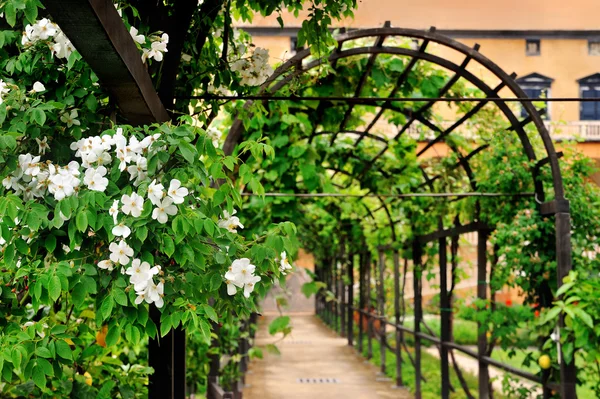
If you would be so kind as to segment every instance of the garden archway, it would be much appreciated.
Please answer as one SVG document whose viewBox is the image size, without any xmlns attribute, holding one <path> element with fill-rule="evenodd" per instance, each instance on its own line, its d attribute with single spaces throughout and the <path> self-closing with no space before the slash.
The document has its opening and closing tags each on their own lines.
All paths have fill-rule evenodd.
<svg viewBox="0 0 600 399">
<path fill-rule="evenodd" d="M 365 201 L 372 197 L 380 205 L 364 204 L 365 213 L 357 218 L 369 217 L 376 221 L 376 212 L 384 212 L 392 243 L 397 240 L 397 221 L 394 216 L 403 199 L 413 196 L 447 196 L 458 199 L 503 194 L 482 192 L 478 186 L 476 158 L 490 147 L 488 142 L 466 151 L 456 142 L 456 137 L 468 134 L 470 121 L 487 108 L 494 108 L 502 117 L 504 128 L 493 132 L 497 135 L 516 135 L 523 153 L 532 165 L 530 178 L 534 196 L 543 215 L 555 215 L 557 279 L 559 285 L 571 268 L 569 203 L 566 199 L 557 154 L 539 111 L 531 101 L 523 100 L 526 96 L 515 81 L 516 74 L 509 75 L 478 51 L 479 46 L 470 47 L 435 32 L 387 27 L 354 31 L 340 34 L 337 47 L 328 57 L 314 58 L 309 49 L 303 50 L 280 66 L 261 88 L 261 95 L 256 98 L 264 104 L 287 104 L 285 109 L 301 106 L 302 113 L 307 114 L 312 128 L 298 139 L 317 147 L 319 140 L 325 138 L 332 148 L 339 140 L 353 144 L 338 155 L 339 163 L 328 159 L 321 165 L 341 195 L 354 196 Z M 453 162 L 446 163 L 445 170 L 459 170 L 457 179 L 468 192 L 448 192 L 449 184 L 441 184 L 442 174 L 430 175 L 430 168 L 419 166 L 422 182 L 409 185 L 410 193 L 399 188 L 393 193 L 378 192 L 373 178 L 395 179 L 403 175 L 406 165 L 391 169 L 379 162 L 396 149 L 395 144 L 411 134 L 428 135 L 427 140 L 416 151 L 417 158 L 443 143 Z M 479 233 L 479 288 L 479 298 L 486 299 L 486 245 L 487 229 L 478 224 L 479 215 L 477 204 L 471 225 L 445 226 L 440 222 L 434 230 L 420 231 L 414 226 L 414 241 L 405 245 L 411 247 L 414 266 L 420 265 L 420 245 L 433 241 L 440 241 L 439 263 L 446 262 L 446 239 L 470 231 Z M 245 130 L 242 120 L 234 120 L 224 145 L 225 153 L 235 152 L 236 144 L 252 136 L 252 128 Z M 574 367 L 561 363 L 560 390 L 562 399 L 575 397 Z M 373 74 L 380 59 L 402 60 L 385 79 L 391 80 L 390 86 L 382 88 Z M 485 343 L 480 340 L 479 354 L 471 353 L 480 360 L 480 397 L 489 397 L 487 364 Z M 450 104 L 455 121 L 442 127 L 431 111 L 442 104 Z M 442 335 L 439 345 L 445 353 L 446 365 L 442 353 L 442 383 L 448 385 L 441 393 L 444 398 L 449 394 L 449 385 L 443 374 L 448 373 L 447 352 L 449 344 L 446 336 Z M 444 70 L 447 75 L 428 95 L 420 84 L 435 74 L 434 70 Z M 466 100 L 453 87 L 463 84 L 477 94 Z M 420 315 L 419 282 L 415 279 L 415 317 L 418 322 Z M 349 195 L 347 189 L 357 184 L 368 191 L 356 195 Z M 544 154 L 536 154 L 531 140 L 542 140 Z M 358 71 L 350 80 L 341 70 L 340 66 Z M 433 69 L 421 74 L 416 72 L 417 65 L 432 65 Z M 346 320 L 351 326 L 352 298 L 350 294 Z M 364 146 L 369 146 L 370 159 L 357 155 Z M 414 333 L 417 344 L 423 335 L 415 321 Z M 378 123 L 388 121 L 383 134 L 376 133 Z M 334 110 L 341 118 L 329 120 L 328 110 Z M 540 176 L 545 168 L 552 178 L 545 182 Z M 318 92 L 323 82 L 335 89 Z M 381 268 L 383 253 L 390 247 L 381 246 L 379 254 Z M 339 281 L 327 281 L 337 291 Z M 483 71 L 487 79 L 479 77 L 475 71 Z M 398 270 L 398 253 L 394 252 L 395 263 Z M 556 385 L 546 384 L 546 389 L 557 389 Z M 267 126 L 263 131 L 268 137 L 269 131 Z M 442 292 L 442 308 L 446 293 Z M 311 194 L 309 187 L 304 194 Z M 516 102 L 520 108 L 511 106 Z M 417 398 L 420 393 L 417 383 Z"/>
</svg>

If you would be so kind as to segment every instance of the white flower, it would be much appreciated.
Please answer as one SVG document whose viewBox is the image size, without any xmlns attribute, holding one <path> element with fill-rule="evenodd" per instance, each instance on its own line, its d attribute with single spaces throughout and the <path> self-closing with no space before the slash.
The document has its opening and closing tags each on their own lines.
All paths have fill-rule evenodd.
<svg viewBox="0 0 600 399">
<path fill-rule="evenodd" d="M 98 267 L 105 270 L 112 271 L 114 267 L 114 263 L 110 260 L 105 260 L 98 262 Z"/>
<path fill-rule="evenodd" d="M 149 186 L 148 187 L 147 194 L 148 198 L 154 205 L 158 205 L 164 196 L 164 186 L 161 184 L 156 184 L 156 180 L 153 180 Z"/>
<path fill-rule="evenodd" d="M 219 141 L 222 135 L 221 131 L 213 127 L 209 127 L 206 132 L 209 137 L 212 141 L 214 147 L 218 148 L 220 144 Z"/>
<path fill-rule="evenodd" d="M 150 267 L 150 264 L 147 262 L 143 262 L 139 259 L 133 259 L 131 266 L 127 269 L 125 273 L 130 276 L 130 283 L 134 285 L 135 291 L 143 291 L 151 280 L 153 276 L 159 273 L 159 267 Z"/>
<path fill-rule="evenodd" d="M 33 92 L 38 93 L 46 90 L 45 86 L 41 83 L 41 82 L 37 81 L 33 84 L 32 91 Z"/>
<path fill-rule="evenodd" d="M 153 211 L 152 218 L 157 220 L 159 223 L 164 224 L 168 221 L 168 215 L 174 216 L 177 212 L 177 206 L 173 205 L 173 201 L 170 197 L 166 197 L 155 206 L 157 206 Z"/>
<path fill-rule="evenodd" d="M 114 200 L 113 204 L 112 205 L 109 210 L 109 215 L 113 217 L 114 223 L 117 224 L 117 219 L 119 212 L 119 200 Z"/>
<path fill-rule="evenodd" d="M 120 236 L 124 238 L 127 238 L 131 233 L 131 229 L 123 223 L 121 223 L 115 226 L 114 226 L 112 230 L 112 234 L 116 236 Z"/>
<path fill-rule="evenodd" d="M 59 201 L 66 197 L 71 196 L 74 192 L 74 182 L 72 176 L 67 176 L 59 174 L 50 177 L 50 183 L 48 187 L 49 192 L 54 195 L 55 199 Z"/>
<path fill-rule="evenodd" d="M 144 44 L 145 42 L 145 36 L 140 34 L 138 34 L 138 30 L 134 27 L 132 26 L 130 29 L 130 34 L 133 40 L 138 43 L 140 44 Z"/>
<path fill-rule="evenodd" d="M 253 291 L 256 283 L 260 281 L 262 277 L 252 275 L 245 281 L 244 290 L 244 296 L 248 299 L 250 295 Z"/>
<path fill-rule="evenodd" d="M 110 260 L 114 262 L 115 264 L 126 265 L 129 263 L 130 259 L 133 255 L 133 249 L 124 241 L 120 241 L 118 244 L 114 242 L 110 244 L 109 249 L 111 253 L 110 256 Z"/>
<path fill-rule="evenodd" d="M 3 102 L 4 94 L 6 94 L 11 90 L 6 86 L 8 86 L 1 78 L 0 80 L 0 104 L 4 103 Z"/>
<path fill-rule="evenodd" d="M 135 180 L 133 184 L 137 187 L 147 176 L 147 159 L 143 157 L 139 157 L 136 162 L 137 163 L 126 168 L 129 173 L 130 175 L 130 181 Z"/>
<path fill-rule="evenodd" d="M 104 192 L 107 188 L 109 181 L 105 176 L 107 173 L 107 169 L 103 166 L 101 166 L 96 169 L 90 168 L 86 170 L 84 178 L 84 182 L 90 190 Z"/>
<path fill-rule="evenodd" d="M 163 301 L 164 293 L 164 285 L 161 281 L 156 286 L 153 281 L 150 281 L 146 290 L 146 302 L 152 301 L 159 309 L 164 305 L 164 299 Z"/>
<path fill-rule="evenodd" d="M 46 151 L 48 151 L 51 149 L 50 148 L 47 142 L 47 136 L 44 136 L 42 140 L 41 140 L 38 138 L 35 139 L 38 145 L 38 148 L 39 154 L 44 155 L 45 155 Z"/>
<path fill-rule="evenodd" d="M 180 204 L 184 202 L 184 198 L 188 195 L 188 189 L 184 187 L 181 187 L 181 183 L 178 179 L 173 179 L 170 183 L 169 189 L 168 189 L 167 193 L 171 198 L 175 204 Z"/>
<path fill-rule="evenodd" d="M 238 217 L 232 215 L 236 214 L 237 210 L 234 210 L 231 215 L 226 211 L 223 212 L 224 216 L 223 218 L 219 220 L 218 225 L 219 227 L 224 228 L 233 233 L 237 233 L 237 228 L 243 229 L 244 227 L 240 222 Z"/>
<path fill-rule="evenodd" d="M 74 108 L 69 114 L 65 113 L 60 117 L 60 120 L 64 123 L 66 123 L 68 127 L 72 127 L 74 125 L 78 126 L 80 125 L 80 121 L 76 119 L 78 116 L 78 112 Z"/>
<path fill-rule="evenodd" d="M 285 251 L 284 250 L 281 254 L 281 259 L 279 268 L 280 272 L 284 275 L 286 275 L 287 271 L 292 269 L 292 267 L 289 262 L 287 258 L 287 255 Z"/>
<path fill-rule="evenodd" d="M 130 215 L 134 217 L 138 217 L 141 215 L 143 208 L 143 197 L 140 196 L 135 192 L 130 195 L 132 196 L 124 195 L 122 196 L 121 201 L 123 205 L 121 209 L 123 213 L 127 215 L 132 214 Z"/>
<path fill-rule="evenodd" d="M 224 276 L 227 286 L 227 291 L 229 295 L 233 295 L 237 292 L 237 288 L 244 288 L 244 296 L 248 298 L 254 289 L 256 283 L 261 280 L 260 276 L 254 276 L 255 266 L 251 264 L 249 258 L 243 258 L 234 261 L 229 269 Z"/>
</svg>

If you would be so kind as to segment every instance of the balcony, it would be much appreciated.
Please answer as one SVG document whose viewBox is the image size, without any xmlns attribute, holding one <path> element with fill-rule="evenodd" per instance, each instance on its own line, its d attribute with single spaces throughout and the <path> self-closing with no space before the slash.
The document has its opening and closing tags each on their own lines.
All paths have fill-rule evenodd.
<svg viewBox="0 0 600 399">
<path fill-rule="evenodd" d="M 558 141 L 578 139 L 588 142 L 600 141 L 600 121 L 583 121 L 561 122 L 556 122 L 546 121 L 545 123 L 553 140 Z"/>
</svg>

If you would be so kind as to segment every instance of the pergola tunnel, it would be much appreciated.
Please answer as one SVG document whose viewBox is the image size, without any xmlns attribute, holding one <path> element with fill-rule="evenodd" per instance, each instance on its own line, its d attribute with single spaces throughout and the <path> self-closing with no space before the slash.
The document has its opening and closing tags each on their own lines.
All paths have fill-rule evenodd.
<svg viewBox="0 0 600 399">
<path fill-rule="evenodd" d="M 248 112 L 234 121 L 224 146 L 226 152 L 236 153 L 236 143 L 266 135 L 277 151 L 287 151 L 287 161 L 254 160 L 256 169 L 277 169 L 280 177 L 274 181 L 265 176 L 266 204 L 264 211 L 282 220 L 293 220 L 299 226 L 302 245 L 315 255 L 315 280 L 323 284 L 316 298 L 316 313 L 368 358 L 373 357 L 373 340 L 379 340 L 381 372 L 385 373 L 388 350 L 395 358 L 395 385 L 403 386 L 402 365 L 408 358 L 415 372 L 415 397 L 421 398 L 423 342 L 433 343 L 438 348 L 441 372 L 441 397 L 446 398 L 459 388 L 469 397 L 489 398 L 494 394 L 487 366 L 494 366 L 522 379 L 539 384 L 545 398 L 559 391 L 562 398 L 575 398 L 574 365 L 563 361 L 559 375 L 545 372 L 543 377 L 509 366 L 491 357 L 495 338 L 488 329 L 488 320 L 479 320 L 477 350 L 454 343 L 452 327 L 457 298 L 455 287 L 460 278 L 459 237 L 468 233 L 476 234 L 476 297 L 472 306 L 483 314 L 494 302 L 494 268 L 503 249 L 489 240 L 500 220 L 494 213 L 501 207 L 522 207 L 525 203 L 542 218 L 553 217 L 556 223 L 549 240 L 557 244 L 547 249 L 555 261 L 558 286 L 571 269 L 569 205 L 565 197 L 557 155 L 539 112 L 531 101 L 514 102 L 526 96 L 515 82 L 515 75 L 508 75 L 475 48 L 470 48 L 436 33 L 386 27 L 379 29 L 361 30 L 340 34 L 337 49 L 329 57 L 315 58 L 307 48 L 279 67 L 262 87 L 261 96 L 245 105 Z M 440 291 L 433 303 L 439 314 L 441 336 L 435 336 L 423 314 L 423 281 L 438 276 L 432 284 Z M 456 361 L 455 350 L 476 360 L 479 365 L 478 393 L 470 391 Z M 521 159 L 525 168 L 507 184 L 498 180 L 498 174 L 518 172 L 502 169 L 507 157 Z M 267 108 L 260 118 L 244 123 L 256 105 Z M 319 239 L 322 231 L 334 231 L 338 238 L 334 242 Z M 459 377 L 460 387 L 450 384 L 451 366 Z M 451 115 L 455 122 L 440 122 L 439 114 Z M 407 347 L 407 336 L 414 348 Z"/>
</svg>

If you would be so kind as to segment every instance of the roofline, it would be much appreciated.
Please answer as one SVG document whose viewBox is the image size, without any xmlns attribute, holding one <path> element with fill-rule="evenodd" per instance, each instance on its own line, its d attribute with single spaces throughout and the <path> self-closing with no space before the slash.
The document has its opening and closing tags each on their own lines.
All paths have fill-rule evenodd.
<svg viewBox="0 0 600 399">
<path fill-rule="evenodd" d="M 600 30 L 489 30 L 467 29 L 438 29 L 437 32 L 452 38 L 481 38 L 504 39 L 596 39 L 600 40 Z M 301 27 L 286 26 L 282 28 L 278 26 L 236 26 L 255 36 L 278 36 L 289 37 L 296 36 Z M 347 28 L 348 31 L 355 30 L 352 28 Z"/>
</svg>

